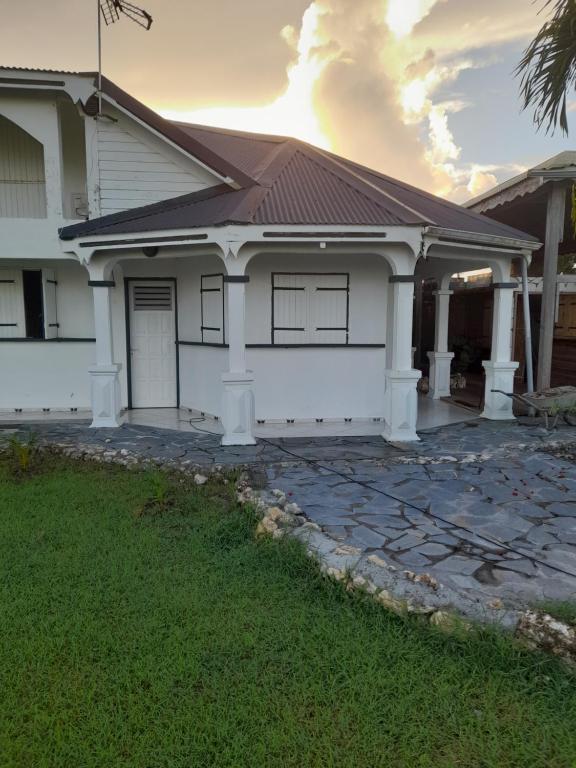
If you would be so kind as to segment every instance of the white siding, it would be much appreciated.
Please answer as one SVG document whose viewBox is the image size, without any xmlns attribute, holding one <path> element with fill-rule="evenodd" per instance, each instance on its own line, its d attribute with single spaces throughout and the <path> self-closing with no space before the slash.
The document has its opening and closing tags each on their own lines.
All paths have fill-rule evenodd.
<svg viewBox="0 0 576 768">
<path fill-rule="evenodd" d="M 11 218 L 46 218 L 46 203 L 44 157 L 42 145 L 13 122 L 0 115 L 0 217 Z"/>
<path fill-rule="evenodd" d="M 100 185 L 100 203 L 102 215 L 141 206 L 197 191 L 218 183 L 217 179 L 199 166 L 151 135 L 145 136 L 137 126 L 133 126 L 124 118 L 115 123 L 100 121 L 97 126 L 98 138 L 98 154 Z"/>
</svg>

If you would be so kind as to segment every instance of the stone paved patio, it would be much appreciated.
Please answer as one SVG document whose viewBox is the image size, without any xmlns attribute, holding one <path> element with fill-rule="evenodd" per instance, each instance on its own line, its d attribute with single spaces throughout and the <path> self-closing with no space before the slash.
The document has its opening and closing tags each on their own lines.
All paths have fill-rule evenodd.
<svg viewBox="0 0 576 768">
<path fill-rule="evenodd" d="M 127 425 L 117 430 L 90 430 L 86 423 L 45 424 L 34 427 L 42 441 L 89 445 L 99 444 L 147 458 L 193 465 L 250 465 L 263 484 L 284 490 L 332 539 L 358 548 L 363 555 L 375 554 L 400 569 L 429 573 L 451 589 L 478 600 L 501 598 L 510 606 L 532 604 L 545 600 L 576 600 L 576 464 L 547 452 L 555 442 L 576 443 L 576 428 L 564 427 L 550 434 L 541 428 L 478 420 L 425 432 L 419 444 L 394 447 L 377 438 L 298 438 L 261 441 L 253 448 L 221 448 L 216 435 L 188 433 Z"/>
</svg>

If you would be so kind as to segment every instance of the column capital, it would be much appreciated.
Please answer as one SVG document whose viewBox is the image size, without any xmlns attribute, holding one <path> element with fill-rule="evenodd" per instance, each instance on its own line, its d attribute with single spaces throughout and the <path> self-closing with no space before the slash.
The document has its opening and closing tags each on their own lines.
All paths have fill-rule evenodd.
<svg viewBox="0 0 576 768">
<path fill-rule="evenodd" d="M 519 284 L 516 282 L 494 282 L 491 284 L 493 289 L 514 289 L 519 288 Z"/>
<path fill-rule="evenodd" d="M 453 295 L 455 291 L 448 289 L 437 289 L 432 292 L 434 296 L 444 296 L 449 297 Z"/>
<path fill-rule="evenodd" d="M 247 275 L 229 275 L 227 274 L 223 276 L 223 282 L 232 284 L 235 283 L 246 283 L 250 282 L 250 277 Z"/>
<path fill-rule="evenodd" d="M 116 284 L 114 280 L 88 280 L 88 286 L 94 288 L 98 287 L 109 288 L 114 288 Z"/>
<path fill-rule="evenodd" d="M 405 275 L 399 274 L 401 275 L 392 275 L 388 277 L 388 282 L 393 284 L 396 283 L 416 283 L 416 278 L 414 274 L 408 275 L 410 274 L 403 274 Z"/>
</svg>

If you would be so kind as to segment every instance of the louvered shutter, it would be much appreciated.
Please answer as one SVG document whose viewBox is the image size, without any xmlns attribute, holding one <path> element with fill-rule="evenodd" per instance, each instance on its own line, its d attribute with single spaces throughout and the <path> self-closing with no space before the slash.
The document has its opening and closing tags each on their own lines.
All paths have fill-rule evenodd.
<svg viewBox="0 0 576 768">
<path fill-rule="evenodd" d="M 56 281 L 54 270 L 48 269 L 42 269 L 42 275 L 44 322 L 44 333 L 46 339 L 57 338 L 59 335 L 59 330 L 57 314 Z"/>
<path fill-rule="evenodd" d="M 201 275 L 201 339 L 203 343 L 221 344 L 225 343 L 224 320 L 224 287 L 222 274 Z"/>
<path fill-rule="evenodd" d="M 0 338 L 21 337 L 25 337 L 26 333 L 22 278 L 22 272 L 17 270 L 0 270 Z"/>
</svg>

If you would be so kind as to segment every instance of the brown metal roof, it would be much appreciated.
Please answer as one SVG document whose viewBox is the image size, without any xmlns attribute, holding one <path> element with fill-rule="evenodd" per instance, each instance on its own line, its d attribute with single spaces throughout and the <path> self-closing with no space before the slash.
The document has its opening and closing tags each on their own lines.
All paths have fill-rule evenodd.
<svg viewBox="0 0 576 768">
<path fill-rule="evenodd" d="M 119 234 L 240 224 L 333 225 L 402 226 L 429 225 L 463 232 L 532 241 L 536 238 L 409 185 L 290 137 L 273 136 L 167 121 L 110 82 L 105 78 L 103 92 L 128 111 L 223 175 L 234 179 L 240 190 L 224 184 L 202 191 L 66 227 L 60 232 L 63 239 L 95 234 Z"/>
</svg>

